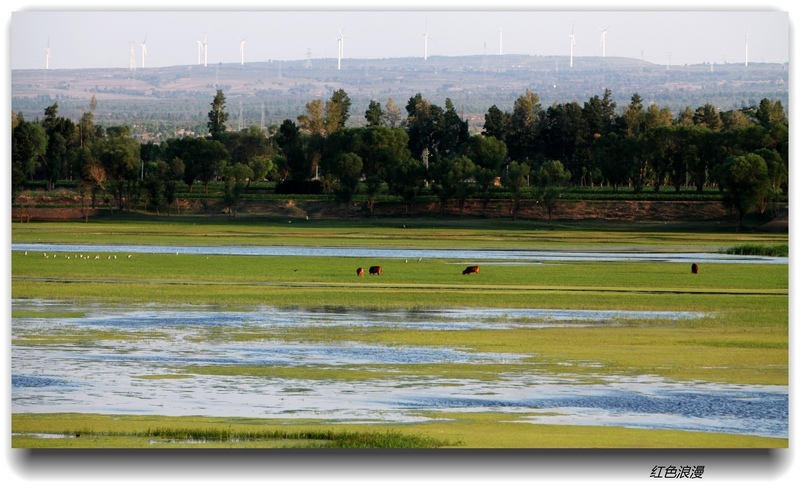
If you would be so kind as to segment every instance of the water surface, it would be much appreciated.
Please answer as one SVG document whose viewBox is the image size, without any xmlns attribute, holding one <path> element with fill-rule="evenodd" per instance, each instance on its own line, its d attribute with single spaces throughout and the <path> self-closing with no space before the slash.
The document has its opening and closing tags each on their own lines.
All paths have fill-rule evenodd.
<svg viewBox="0 0 800 497">
<path fill-rule="evenodd" d="M 431 413 L 466 412 L 505 412 L 519 414 L 523 423 L 577 424 L 732 433 L 788 438 L 788 387 L 670 381 L 656 376 L 611 376 L 584 374 L 586 364 L 564 365 L 565 374 L 544 374 L 536 354 L 486 353 L 460 347 L 431 347 L 366 344 L 346 339 L 346 329 L 397 329 L 432 330 L 519 329 L 532 334 L 542 327 L 581 326 L 609 327 L 621 321 L 633 324 L 640 319 L 693 320 L 703 316 L 696 313 L 640 313 L 623 309 L 608 311 L 565 311 L 542 309 L 441 309 L 385 312 L 328 308 L 306 309 L 278 309 L 266 307 L 228 311 L 202 306 L 149 306 L 145 309 L 132 307 L 77 306 L 71 302 L 14 300 L 12 310 L 78 311 L 83 317 L 29 317 L 12 319 L 13 340 L 82 332 L 86 336 L 112 331 L 130 334 L 130 339 L 86 340 L 63 344 L 32 343 L 31 339 L 12 344 L 12 412 L 236 416 L 284 419 L 320 419 L 329 422 L 401 423 L 419 421 Z M 362 368 L 394 373 L 388 378 L 357 380 L 284 378 L 278 375 L 250 376 L 185 375 L 184 366 L 222 365 L 259 367 Z M 493 380 L 402 374 L 396 368 L 405 365 L 451 366 L 461 364 L 515 366 Z M 338 326 L 337 340 L 318 342 L 281 338 L 282 330 Z M 227 341 L 224 334 L 232 330 L 265 331 L 273 338 L 241 341 Z"/>
</svg>

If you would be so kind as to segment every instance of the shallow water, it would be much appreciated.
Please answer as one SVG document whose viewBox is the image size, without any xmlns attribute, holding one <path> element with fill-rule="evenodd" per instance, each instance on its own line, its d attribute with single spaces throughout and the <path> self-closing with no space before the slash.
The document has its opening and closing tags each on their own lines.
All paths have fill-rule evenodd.
<svg viewBox="0 0 800 497">
<path fill-rule="evenodd" d="M 669 381 L 653 376 L 624 377 L 577 374 L 544 375 L 537 372 L 536 355 L 476 352 L 460 348 L 368 345 L 347 341 L 309 343 L 279 339 L 281 330 L 323 326 L 428 330 L 443 329 L 460 330 L 506 328 L 534 329 L 550 326 L 610 326 L 619 321 L 654 318 L 683 320 L 703 317 L 693 313 L 641 313 L 624 311 L 560 311 L 536 309 L 441 309 L 420 311 L 376 312 L 331 308 L 305 309 L 260 308 L 226 311 L 196 306 L 150 306 L 142 308 L 89 306 L 78 308 L 68 302 L 14 300 L 12 310 L 83 311 L 81 318 L 12 318 L 12 339 L 84 331 L 131 333 L 131 340 L 80 341 L 67 344 L 12 344 L 12 412 L 61 412 L 262 417 L 284 419 L 312 418 L 335 422 L 397 423 L 419 421 L 427 412 L 511 412 L 523 415 L 523 422 L 604 425 L 748 434 L 770 437 L 788 437 L 788 388 Z M 215 364 L 328 368 L 366 367 L 390 371 L 402 364 L 514 364 L 517 372 L 501 374 L 495 381 L 410 375 L 359 381 L 292 379 L 273 377 L 193 375 L 179 376 L 184 366 Z M 231 342 L 221 338 L 230 329 L 271 331 L 278 339 Z M 530 365 L 530 373 L 518 373 L 519 365 Z"/>
<path fill-rule="evenodd" d="M 120 253 L 187 254 L 220 255 L 345 257 L 379 259 L 454 259 L 478 262 L 495 261 L 510 261 L 524 263 L 550 261 L 604 261 L 608 262 L 641 261 L 762 264 L 788 264 L 788 257 L 744 256 L 710 253 L 598 252 L 544 251 L 509 250 L 457 250 L 401 249 L 292 247 L 196 246 L 102 245 L 45 244 L 12 244 L 12 251 L 101 253 Z"/>
</svg>

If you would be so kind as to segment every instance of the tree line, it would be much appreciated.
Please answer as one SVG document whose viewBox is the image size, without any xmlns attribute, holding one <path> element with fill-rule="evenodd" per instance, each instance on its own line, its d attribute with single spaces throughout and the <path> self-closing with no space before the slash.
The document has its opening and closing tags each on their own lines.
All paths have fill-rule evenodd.
<svg viewBox="0 0 800 497">
<path fill-rule="evenodd" d="M 511 110 L 489 107 L 481 134 L 469 134 L 469 125 L 448 97 L 442 108 L 417 93 L 402 108 L 390 98 L 385 104 L 372 100 L 364 115 L 366 126 L 347 126 L 352 102 L 341 88 L 328 98 L 307 102 L 304 114 L 264 130 L 256 126 L 238 131 L 228 131 L 224 92 L 217 90 L 208 113 L 207 134 L 142 143 L 133 138 L 129 126 L 103 127 L 94 123 L 95 99 L 78 122 L 59 116 L 57 102 L 45 109 L 43 118 L 27 121 L 21 113 L 12 113 L 12 200 L 30 178 L 44 179 L 49 190 L 59 179 L 75 180 L 81 197 L 111 199 L 119 211 L 142 203 L 157 210 L 174 204 L 180 182 L 191 191 L 200 184 L 207 193 L 210 182 L 224 183 L 224 203 L 234 211 L 239 197 L 253 181 L 275 181 L 277 193 L 330 193 L 347 208 L 358 191 L 366 194 L 366 206 L 372 210 L 381 191 L 402 197 L 412 211 L 422 191 L 435 194 L 443 206 L 455 200 L 462 210 L 468 198 L 488 199 L 500 189 L 513 198 L 515 217 L 523 197 L 540 199 L 550 212 L 563 186 L 591 187 L 597 185 L 655 190 L 719 188 L 728 204 L 742 217 L 754 207 L 763 212 L 780 195 L 788 194 L 788 121 L 781 102 L 762 98 L 758 106 L 720 112 L 711 104 L 677 113 L 655 104 L 645 107 L 641 96 L 635 93 L 627 104 L 618 107 L 609 89 L 585 102 L 554 103 L 545 109 L 537 94 L 528 90 L 516 99 Z"/>
</svg>

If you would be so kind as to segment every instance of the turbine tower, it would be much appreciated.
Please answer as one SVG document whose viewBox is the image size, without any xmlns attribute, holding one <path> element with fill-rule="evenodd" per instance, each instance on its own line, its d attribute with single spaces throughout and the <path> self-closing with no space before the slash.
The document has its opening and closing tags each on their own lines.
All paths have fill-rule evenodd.
<svg viewBox="0 0 800 497">
<path fill-rule="evenodd" d="M 600 37 L 602 49 L 602 57 L 605 57 L 605 52 L 606 34 L 608 27 L 604 29 L 597 28 L 601 30 L 601 37 Z"/>
<path fill-rule="evenodd" d="M 745 67 L 749 66 L 748 65 L 749 51 L 749 28 L 745 36 Z"/>
<path fill-rule="evenodd" d="M 244 47 L 247 36 L 240 40 L 240 55 L 241 65 L 245 64 L 244 63 Z"/>
<path fill-rule="evenodd" d="M 50 61 L 51 57 L 50 42 L 49 37 L 48 40 L 46 50 L 46 69 L 49 69 Z"/>
<path fill-rule="evenodd" d="M 570 43 L 570 67 L 573 67 L 573 54 L 574 48 L 576 44 L 574 33 L 574 22 L 571 34 L 569 35 Z"/>
<path fill-rule="evenodd" d="M 142 49 L 142 62 L 141 67 L 144 68 L 145 66 L 145 61 L 147 56 L 146 43 L 147 35 L 146 35 L 143 42 L 140 44 Z"/>
<path fill-rule="evenodd" d="M 134 71 L 136 68 L 135 42 L 131 41 L 130 44 L 129 70 Z"/>
</svg>

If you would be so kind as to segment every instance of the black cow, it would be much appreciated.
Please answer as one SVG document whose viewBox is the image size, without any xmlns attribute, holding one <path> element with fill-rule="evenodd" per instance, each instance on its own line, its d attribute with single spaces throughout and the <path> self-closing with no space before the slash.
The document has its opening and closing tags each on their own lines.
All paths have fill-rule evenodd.
<svg viewBox="0 0 800 497">
<path fill-rule="evenodd" d="M 479 274 L 480 270 L 479 266 L 468 266 L 462 273 L 462 275 L 475 274 Z"/>
<path fill-rule="evenodd" d="M 382 272 L 382 267 L 380 266 L 373 266 L 369 268 L 369 274 L 372 275 L 376 275 L 380 276 Z"/>
</svg>

